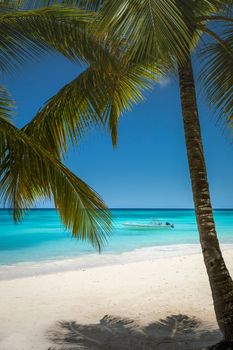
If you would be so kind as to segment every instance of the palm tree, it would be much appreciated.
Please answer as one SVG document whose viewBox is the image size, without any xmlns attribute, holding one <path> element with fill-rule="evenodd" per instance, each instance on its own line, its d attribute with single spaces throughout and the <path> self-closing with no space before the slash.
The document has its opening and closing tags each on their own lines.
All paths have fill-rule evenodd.
<svg viewBox="0 0 233 350">
<path fill-rule="evenodd" d="M 23 130 L 17 129 L 13 124 L 14 103 L 5 87 L 1 85 L 0 90 L 0 194 L 2 202 L 9 207 L 14 209 L 14 221 L 19 221 L 27 210 L 34 205 L 38 199 L 46 197 L 53 198 L 56 209 L 60 212 L 60 217 L 65 226 L 72 231 L 73 236 L 83 240 L 89 240 L 97 249 L 101 248 L 110 232 L 111 226 L 110 214 L 102 200 L 92 189 L 63 165 L 60 158 L 53 149 L 49 148 L 33 135 L 28 134 Z M 45 33 L 51 37 L 56 37 L 56 32 L 50 28 L 55 24 L 62 27 L 63 21 L 70 20 L 75 13 L 75 9 L 57 7 L 33 9 L 28 10 L 26 3 L 5 0 L 0 5 L 0 71 L 9 73 L 26 60 L 35 58 L 52 49 L 39 34 Z M 89 52 L 86 43 L 80 42 L 79 48 L 80 58 Z M 85 13 L 81 10 L 77 20 L 80 24 L 85 23 Z M 51 29 L 49 33 L 48 27 Z"/>
<path fill-rule="evenodd" d="M 85 0 L 71 2 L 84 8 L 88 3 L 92 9 L 100 9 L 100 15 L 90 12 L 84 11 L 88 18 L 84 25 L 80 25 L 76 18 L 55 28 L 57 33 L 66 28 L 70 34 L 65 43 L 47 33 L 39 26 L 36 35 L 68 57 L 75 60 L 79 57 L 83 60 L 87 57 L 88 67 L 82 74 L 64 88 L 45 105 L 29 125 L 22 129 L 27 136 L 38 139 L 44 147 L 55 153 L 57 157 L 62 157 L 67 137 L 76 142 L 85 129 L 93 125 L 108 125 L 115 146 L 117 140 L 117 127 L 120 114 L 142 99 L 142 90 L 150 88 L 153 80 L 161 75 L 178 72 L 186 142 L 197 222 L 203 254 L 212 292 L 217 321 L 226 340 L 233 340 L 233 283 L 225 264 L 219 245 L 212 210 L 196 100 L 196 89 L 193 75 L 192 57 L 199 50 L 202 67 L 201 73 L 203 90 L 210 104 L 217 109 L 219 115 L 223 116 L 230 126 L 232 121 L 233 50 L 232 7 L 231 1 L 205 0 L 186 1 L 180 0 L 122 0 L 106 1 Z M 76 39 L 90 38 L 89 44 L 79 47 Z M 215 29 L 215 22 L 225 24 Z M 93 22 L 99 29 L 94 31 Z M 206 39 L 204 47 L 200 44 Z M 63 109 L 61 114 L 58 108 Z M 99 32 L 104 35 L 99 37 Z M 90 50 L 91 44 L 94 49 Z"/>
<path fill-rule="evenodd" d="M 219 244 L 215 226 L 207 176 L 196 98 L 196 90 L 192 65 L 192 56 L 196 54 L 198 49 L 202 59 L 201 64 L 202 87 L 211 106 L 215 107 L 219 115 L 223 117 L 230 126 L 233 118 L 233 48 L 232 1 L 200 0 L 195 1 L 171 0 L 164 1 L 148 0 L 117 0 L 115 1 L 104 1 L 98 19 L 98 28 L 105 36 L 110 30 L 112 40 L 118 40 L 125 49 L 133 62 L 137 61 L 138 64 L 154 61 L 159 65 L 166 63 L 167 73 L 176 71 L 178 75 L 186 144 L 197 224 L 205 264 L 210 282 L 217 321 L 225 340 L 233 340 L 233 283 L 224 261 Z M 223 23 L 223 26 L 218 25 L 216 30 L 216 23 Z M 124 91 L 120 96 L 124 99 Z M 204 46 L 200 43 L 204 40 Z"/>
</svg>

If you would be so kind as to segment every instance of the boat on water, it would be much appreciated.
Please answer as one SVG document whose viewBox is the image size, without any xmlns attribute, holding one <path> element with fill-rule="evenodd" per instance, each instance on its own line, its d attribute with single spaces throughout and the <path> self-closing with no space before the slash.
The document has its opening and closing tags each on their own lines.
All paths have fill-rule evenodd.
<svg viewBox="0 0 233 350">
<path fill-rule="evenodd" d="M 128 228 L 131 229 L 149 229 L 153 230 L 158 229 L 170 229 L 174 228 L 174 224 L 167 222 L 163 223 L 163 222 L 154 221 L 150 221 L 150 222 L 129 222 L 124 222 L 123 225 Z"/>
</svg>

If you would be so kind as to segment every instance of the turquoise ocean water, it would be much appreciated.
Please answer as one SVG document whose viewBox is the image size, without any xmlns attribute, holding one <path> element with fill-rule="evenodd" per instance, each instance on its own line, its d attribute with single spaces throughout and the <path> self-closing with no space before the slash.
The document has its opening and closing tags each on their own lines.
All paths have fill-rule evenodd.
<svg viewBox="0 0 233 350">
<path fill-rule="evenodd" d="M 45 209 L 47 210 L 32 210 L 22 223 L 15 225 L 8 210 L 0 210 L 0 265 L 14 265 L 18 263 L 23 263 L 49 261 L 60 261 L 66 259 L 80 258 L 86 256 L 97 256 L 96 252 L 90 244 L 79 241 L 73 238 L 63 227 L 55 210 Z M 155 249 L 162 254 L 166 251 L 173 251 L 180 248 L 189 250 L 198 245 L 198 236 L 194 214 L 193 210 L 168 209 L 160 210 L 126 210 L 112 210 L 113 216 L 113 231 L 108 243 L 103 250 L 102 256 L 112 256 L 143 250 L 146 255 L 149 256 L 150 249 Z M 233 244 L 233 210 L 215 210 L 214 213 L 218 232 L 221 243 L 230 245 Z M 169 221 L 175 225 L 175 229 L 165 230 L 140 230 L 128 229 L 122 224 L 125 222 L 144 223 L 152 220 Z"/>
</svg>

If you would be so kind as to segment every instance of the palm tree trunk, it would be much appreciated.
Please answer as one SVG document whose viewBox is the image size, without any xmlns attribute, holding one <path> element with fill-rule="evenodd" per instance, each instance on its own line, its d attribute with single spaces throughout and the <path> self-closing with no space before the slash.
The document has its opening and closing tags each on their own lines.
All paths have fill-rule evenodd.
<svg viewBox="0 0 233 350">
<path fill-rule="evenodd" d="M 195 85 L 193 75 L 191 57 L 187 55 L 186 63 L 182 65 L 180 64 L 178 69 L 179 75 L 180 91 L 187 152 L 190 172 L 197 223 L 199 234 L 204 260 L 208 275 L 212 293 L 215 311 L 218 324 L 226 340 L 233 340 L 233 283 L 222 256 L 216 232 L 211 203 L 205 162 L 202 141 L 195 90 Z"/>
</svg>

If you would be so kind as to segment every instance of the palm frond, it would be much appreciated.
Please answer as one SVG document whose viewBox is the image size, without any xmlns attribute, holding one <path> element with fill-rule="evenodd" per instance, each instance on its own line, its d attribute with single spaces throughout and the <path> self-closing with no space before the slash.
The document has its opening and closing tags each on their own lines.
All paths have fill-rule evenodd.
<svg viewBox="0 0 233 350">
<path fill-rule="evenodd" d="M 182 59 L 187 49 L 187 44 L 189 40 L 189 31 L 185 23 L 181 12 L 176 4 L 176 0 L 164 0 L 160 1 L 156 0 L 117 0 L 113 1 L 106 1 L 100 10 L 98 30 L 105 38 L 106 32 L 111 31 L 111 37 L 115 40 L 127 40 L 128 45 L 130 45 L 132 49 L 131 53 L 134 58 L 140 60 L 143 56 L 152 57 L 163 57 L 168 54 L 175 54 L 176 57 Z"/>
<path fill-rule="evenodd" d="M 102 0 L 17 0 L 17 5 L 18 9 L 24 10 L 31 9 L 35 9 L 52 6 L 57 5 L 65 6 L 70 7 L 77 7 L 81 9 L 84 9 L 94 11 L 98 10 L 102 2 Z M 10 2 L 14 3 L 15 1 L 11 0 L 9 1 L 5 0 L 2 2 Z"/>
<path fill-rule="evenodd" d="M 60 6 L 56 7 L 50 7 L 37 10 L 19 11 L 4 14 L 0 16 L 0 69 L 7 71 L 11 70 L 26 60 L 31 59 L 35 59 L 42 53 L 46 53 L 50 50 L 55 50 L 59 49 L 62 53 L 69 56 L 69 58 L 80 59 L 85 59 L 85 53 L 91 52 L 86 30 L 87 24 L 93 16 L 85 11 L 74 8 L 66 8 Z M 75 46 L 75 56 L 73 52 Z"/>
<path fill-rule="evenodd" d="M 38 25 L 36 26 L 35 35 L 56 51 L 60 52 L 71 60 L 77 63 L 84 63 L 91 64 L 92 61 L 96 61 L 99 53 L 102 55 L 103 49 L 99 40 L 94 37 L 93 33 L 90 29 L 91 24 L 95 21 L 96 15 L 94 12 L 71 8 L 65 10 L 62 19 L 55 18 L 51 16 L 44 21 L 39 21 Z M 66 11 L 69 15 L 65 16 Z"/>
<path fill-rule="evenodd" d="M 228 15 L 229 16 L 233 15 L 232 14 L 233 6 L 233 1 L 231 0 L 211 0 L 216 6 L 218 10 L 218 13 L 223 13 Z"/>
<path fill-rule="evenodd" d="M 211 106 L 215 108 L 219 117 L 227 121 L 227 123 L 233 126 L 233 98 L 232 100 L 233 92 L 233 24 L 226 24 L 224 32 L 221 36 L 217 35 L 217 41 L 213 42 L 213 41 L 205 45 L 201 52 L 202 63 L 202 67 L 200 75 L 201 87 Z"/>
<path fill-rule="evenodd" d="M 162 74 L 162 70 L 158 64 L 146 62 L 141 64 L 133 63 L 127 63 L 127 61 L 116 61 L 106 54 L 102 62 L 97 62 L 88 68 L 78 77 L 63 88 L 53 97 L 47 103 L 30 123 L 23 128 L 24 132 L 31 137 L 40 141 L 43 146 L 59 158 L 67 151 L 67 145 L 68 141 L 77 142 L 87 129 L 97 126 L 108 126 L 114 146 L 117 141 L 117 126 L 120 115 L 126 111 L 131 109 L 134 104 L 143 100 L 143 92 L 151 88 L 153 84 Z"/>
<path fill-rule="evenodd" d="M 98 195 L 80 179 L 71 172 L 38 143 L 28 137 L 22 132 L 4 120 L 0 120 L 0 151 L 1 156 L 0 175 L 0 191 L 1 199 L 5 202 L 7 206 L 14 209 L 14 219 L 17 221 L 21 219 L 26 210 L 32 207 L 38 199 L 48 197 L 54 199 L 55 207 L 59 211 L 61 220 L 64 224 L 66 228 L 72 231 L 73 236 L 83 240 L 89 240 L 97 249 L 101 249 L 107 236 L 110 232 L 111 226 L 110 214 L 105 205 Z"/>
<path fill-rule="evenodd" d="M 209 22 L 211 24 L 215 24 L 218 22 L 223 22 L 227 23 L 228 22 L 232 22 L 233 6 L 233 1 L 231 0 L 226 1 L 218 0 L 207 0 L 207 3 L 208 1 L 210 5 L 210 9 L 206 8 L 206 11 L 203 11 L 202 4 L 201 5 L 202 11 L 199 11 L 198 15 L 197 16 L 197 23 L 201 23 L 205 22 L 206 26 Z"/>
<path fill-rule="evenodd" d="M 0 85 L 0 121 L 6 121 L 10 122 L 13 118 L 14 104 L 14 102 L 11 97 L 8 91 L 4 86 Z"/>
<path fill-rule="evenodd" d="M 94 11 L 98 11 L 100 8 L 103 2 L 103 0 L 80 0 L 78 6 L 80 6 L 82 8 Z"/>
</svg>

